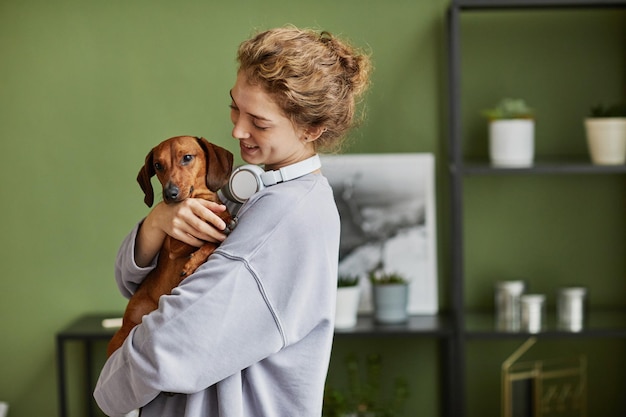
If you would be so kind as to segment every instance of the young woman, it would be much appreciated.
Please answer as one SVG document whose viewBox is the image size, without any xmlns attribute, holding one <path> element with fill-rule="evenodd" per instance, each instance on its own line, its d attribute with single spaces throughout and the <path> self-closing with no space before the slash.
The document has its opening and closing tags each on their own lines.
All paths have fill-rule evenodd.
<svg viewBox="0 0 626 417">
<path fill-rule="evenodd" d="M 142 417 L 248 416 L 253 417 L 319 417 L 332 342 L 339 242 L 339 219 L 330 185 L 314 163 L 309 172 L 258 191 L 238 211 L 239 224 L 227 238 L 221 231 L 226 225 L 214 214 L 225 207 L 201 200 L 190 200 L 174 205 L 158 204 L 123 241 L 116 263 L 116 279 L 123 295 L 129 297 L 155 263 L 155 258 L 166 234 L 199 247 L 203 240 L 224 241 L 205 263 L 168 296 L 163 296 L 158 309 L 144 318 L 121 347 L 105 362 L 94 395 L 101 409 L 110 416 L 120 416 L 140 407 Z M 265 31 L 240 44 L 237 57 L 240 66 L 231 93 L 232 136 L 239 141 L 242 160 L 262 167 L 267 171 L 281 170 L 314 160 L 318 150 L 337 148 L 354 122 L 356 103 L 368 85 L 369 58 L 330 34 L 288 27 Z"/>
</svg>

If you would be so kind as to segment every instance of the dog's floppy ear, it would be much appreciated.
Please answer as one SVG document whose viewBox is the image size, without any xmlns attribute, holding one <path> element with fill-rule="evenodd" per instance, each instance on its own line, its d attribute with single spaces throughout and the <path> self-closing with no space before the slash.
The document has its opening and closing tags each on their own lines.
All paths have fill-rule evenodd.
<svg viewBox="0 0 626 417">
<path fill-rule="evenodd" d="M 137 180 L 139 184 L 145 195 L 144 200 L 145 204 L 149 207 L 151 207 L 154 201 L 154 194 L 152 185 L 151 181 L 151 177 L 155 175 L 156 171 L 155 173 L 153 162 L 153 158 L 154 148 L 148 154 L 145 159 L 145 163 L 138 173 Z"/>
<path fill-rule="evenodd" d="M 207 169 L 206 182 L 207 186 L 211 191 L 215 192 L 228 183 L 233 165 L 233 154 L 227 150 L 211 143 L 203 137 L 197 137 L 198 142 L 205 152 L 207 163 Z"/>
</svg>

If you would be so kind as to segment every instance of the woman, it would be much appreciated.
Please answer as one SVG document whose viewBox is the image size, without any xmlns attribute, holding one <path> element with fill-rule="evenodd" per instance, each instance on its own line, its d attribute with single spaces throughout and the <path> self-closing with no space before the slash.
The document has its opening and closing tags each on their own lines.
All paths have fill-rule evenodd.
<svg viewBox="0 0 626 417">
<path fill-rule="evenodd" d="M 203 240 L 224 241 L 208 260 L 168 296 L 162 297 L 158 310 L 148 315 L 103 367 L 94 395 L 99 405 L 109 416 L 119 416 L 141 407 L 141 416 L 208 416 L 301 417 L 321 415 L 323 390 L 332 344 L 339 238 L 339 219 L 330 186 L 318 169 L 302 176 L 268 187 L 253 195 L 239 210 L 237 228 L 225 239 L 223 222 L 214 214 L 225 208 L 203 200 L 188 200 L 176 205 L 158 204 L 122 243 L 116 264 L 116 279 L 123 295 L 129 297 L 155 263 L 155 257 L 166 235 L 199 246 Z M 238 51 L 239 70 L 231 94 L 232 136 L 240 142 L 241 158 L 249 164 L 264 165 L 264 170 L 278 170 L 312 158 L 319 149 L 336 148 L 354 122 L 356 102 L 368 85 L 369 59 L 332 35 L 287 27 L 263 32 L 242 43 Z"/>
</svg>

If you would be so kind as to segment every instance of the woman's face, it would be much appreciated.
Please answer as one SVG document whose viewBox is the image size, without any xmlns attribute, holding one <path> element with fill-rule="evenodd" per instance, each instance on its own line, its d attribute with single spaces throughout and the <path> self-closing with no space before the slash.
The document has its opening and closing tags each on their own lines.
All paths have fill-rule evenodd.
<svg viewBox="0 0 626 417">
<path fill-rule="evenodd" d="M 278 169 L 305 159 L 313 155 L 315 151 L 312 143 L 304 141 L 306 134 L 304 130 L 293 125 L 278 106 L 261 87 L 250 85 L 241 71 L 230 93 L 232 98 L 230 116 L 234 126 L 232 132 L 232 136 L 239 141 L 241 158 L 248 163 L 259 165 L 264 164 L 266 169 Z"/>
</svg>

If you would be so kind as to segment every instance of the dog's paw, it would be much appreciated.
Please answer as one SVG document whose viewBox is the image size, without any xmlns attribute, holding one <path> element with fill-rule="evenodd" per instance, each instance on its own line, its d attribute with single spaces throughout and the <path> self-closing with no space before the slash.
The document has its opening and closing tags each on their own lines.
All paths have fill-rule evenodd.
<svg viewBox="0 0 626 417">
<path fill-rule="evenodd" d="M 182 270 L 180 274 L 181 277 L 186 277 L 190 275 L 197 269 L 197 265 L 196 265 L 194 260 L 190 259 L 185 265 Z"/>
<path fill-rule="evenodd" d="M 191 255 L 186 263 L 183 267 L 181 273 L 181 277 L 185 277 L 191 275 L 200 265 L 204 260 L 199 255 L 198 250 Z"/>
</svg>

